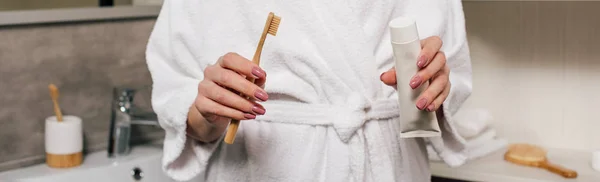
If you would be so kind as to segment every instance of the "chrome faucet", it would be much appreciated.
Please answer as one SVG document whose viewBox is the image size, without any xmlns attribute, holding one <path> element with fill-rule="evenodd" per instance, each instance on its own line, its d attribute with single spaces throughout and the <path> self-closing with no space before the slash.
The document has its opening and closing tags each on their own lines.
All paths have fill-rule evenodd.
<svg viewBox="0 0 600 182">
<path fill-rule="evenodd" d="M 107 149 L 108 157 L 126 156 L 129 152 L 130 146 L 130 141 L 131 125 L 152 125 L 157 126 L 159 125 L 155 113 L 151 112 L 142 112 L 141 110 L 133 106 L 133 101 L 136 90 L 131 88 L 115 88 L 113 91 L 113 97 L 111 105 L 111 115 L 108 146 Z"/>
</svg>

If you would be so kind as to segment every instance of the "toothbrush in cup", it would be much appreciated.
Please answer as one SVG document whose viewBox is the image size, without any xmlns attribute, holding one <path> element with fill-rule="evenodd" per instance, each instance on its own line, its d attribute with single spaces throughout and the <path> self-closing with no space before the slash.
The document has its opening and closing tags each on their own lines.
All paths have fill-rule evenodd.
<svg viewBox="0 0 600 182">
<path fill-rule="evenodd" d="M 256 51 L 252 60 L 257 66 L 260 62 L 260 58 L 266 37 L 269 34 L 273 36 L 276 36 L 279 25 L 282 18 L 273 14 L 275 13 L 270 12 L 269 14 L 259 41 Z M 233 144 L 239 126 L 240 120 L 232 120 L 227 130 L 226 135 L 224 139 L 225 143 L 229 144 Z M 254 83 L 255 79 L 252 77 L 248 77 L 247 80 Z M 248 96 L 246 99 L 250 99 Z"/>
<path fill-rule="evenodd" d="M 51 98 L 53 102 L 54 111 L 58 122 L 62 122 L 63 120 L 62 113 L 58 102 L 59 92 L 58 88 L 53 84 L 51 84 L 47 87 L 49 88 Z"/>
</svg>

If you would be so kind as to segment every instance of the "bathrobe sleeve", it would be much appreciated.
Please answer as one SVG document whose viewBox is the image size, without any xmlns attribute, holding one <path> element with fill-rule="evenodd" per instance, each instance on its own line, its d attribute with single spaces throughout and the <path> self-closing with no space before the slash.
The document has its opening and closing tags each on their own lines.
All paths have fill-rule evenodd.
<svg viewBox="0 0 600 182">
<path fill-rule="evenodd" d="M 430 138 L 429 142 L 441 158 L 450 166 L 458 166 L 466 162 L 466 158 L 463 152 L 465 144 L 465 140 L 459 135 L 454 126 L 452 117 L 458 110 L 464 101 L 470 96 L 472 89 L 472 72 L 468 44 L 466 36 L 465 23 L 464 15 L 461 0 L 412 0 L 408 9 L 409 14 L 416 18 L 420 36 L 424 38 L 431 36 L 439 36 L 443 41 L 442 51 L 446 54 L 447 60 L 447 64 L 451 70 L 450 77 L 451 89 L 448 97 L 444 102 L 441 109 L 437 113 L 438 118 L 442 132 L 442 138 Z"/>
<path fill-rule="evenodd" d="M 202 69 L 213 62 L 207 61 L 203 64 L 196 60 L 189 49 L 188 45 L 178 37 L 174 28 L 176 21 L 171 21 L 172 18 L 180 17 L 175 10 L 171 11 L 173 4 L 178 1 L 166 0 L 164 3 L 149 40 L 146 53 L 147 64 L 153 80 L 152 101 L 152 106 L 158 117 L 159 122 L 166 134 L 164 142 L 163 150 L 162 166 L 167 175 L 177 180 L 188 180 L 201 173 L 205 172 L 207 162 L 220 141 L 209 144 L 201 144 L 186 136 L 186 123 L 188 111 L 192 105 L 196 97 L 198 84 L 203 78 Z"/>
</svg>

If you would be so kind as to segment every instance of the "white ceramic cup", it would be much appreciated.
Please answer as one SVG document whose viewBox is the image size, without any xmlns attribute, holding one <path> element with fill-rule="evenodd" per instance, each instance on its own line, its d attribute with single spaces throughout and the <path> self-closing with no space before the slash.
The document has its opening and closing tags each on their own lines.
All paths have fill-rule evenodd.
<svg viewBox="0 0 600 182">
<path fill-rule="evenodd" d="M 46 118 L 45 127 L 45 147 L 46 153 L 50 154 L 61 155 L 74 154 L 82 151 L 83 147 L 83 142 L 82 121 L 80 117 L 74 116 L 63 116 L 63 121 L 59 122 L 56 116 L 53 116 Z"/>
</svg>

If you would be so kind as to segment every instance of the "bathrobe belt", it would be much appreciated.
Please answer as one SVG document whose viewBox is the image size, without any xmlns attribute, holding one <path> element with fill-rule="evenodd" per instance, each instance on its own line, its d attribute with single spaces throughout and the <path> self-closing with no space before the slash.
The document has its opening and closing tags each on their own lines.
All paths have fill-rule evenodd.
<svg viewBox="0 0 600 182">
<path fill-rule="evenodd" d="M 294 124 L 315 125 L 332 126 L 335 130 L 342 142 L 347 143 L 356 132 L 359 129 L 368 121 L 372 120 L 389 119 L 399 117 L 398 103 L 397 99 L 387 99 L 374 101 L 370 103 L 361 97 L 349 97 L 345 103 L 337 105 L 329 104 L 310 104 L 304 103 L 276 101 L 263 103 L 263 105 L 268 111 L 266 115 L 260 116 L 256 119 L 263 121 Z"/>
</svg>

